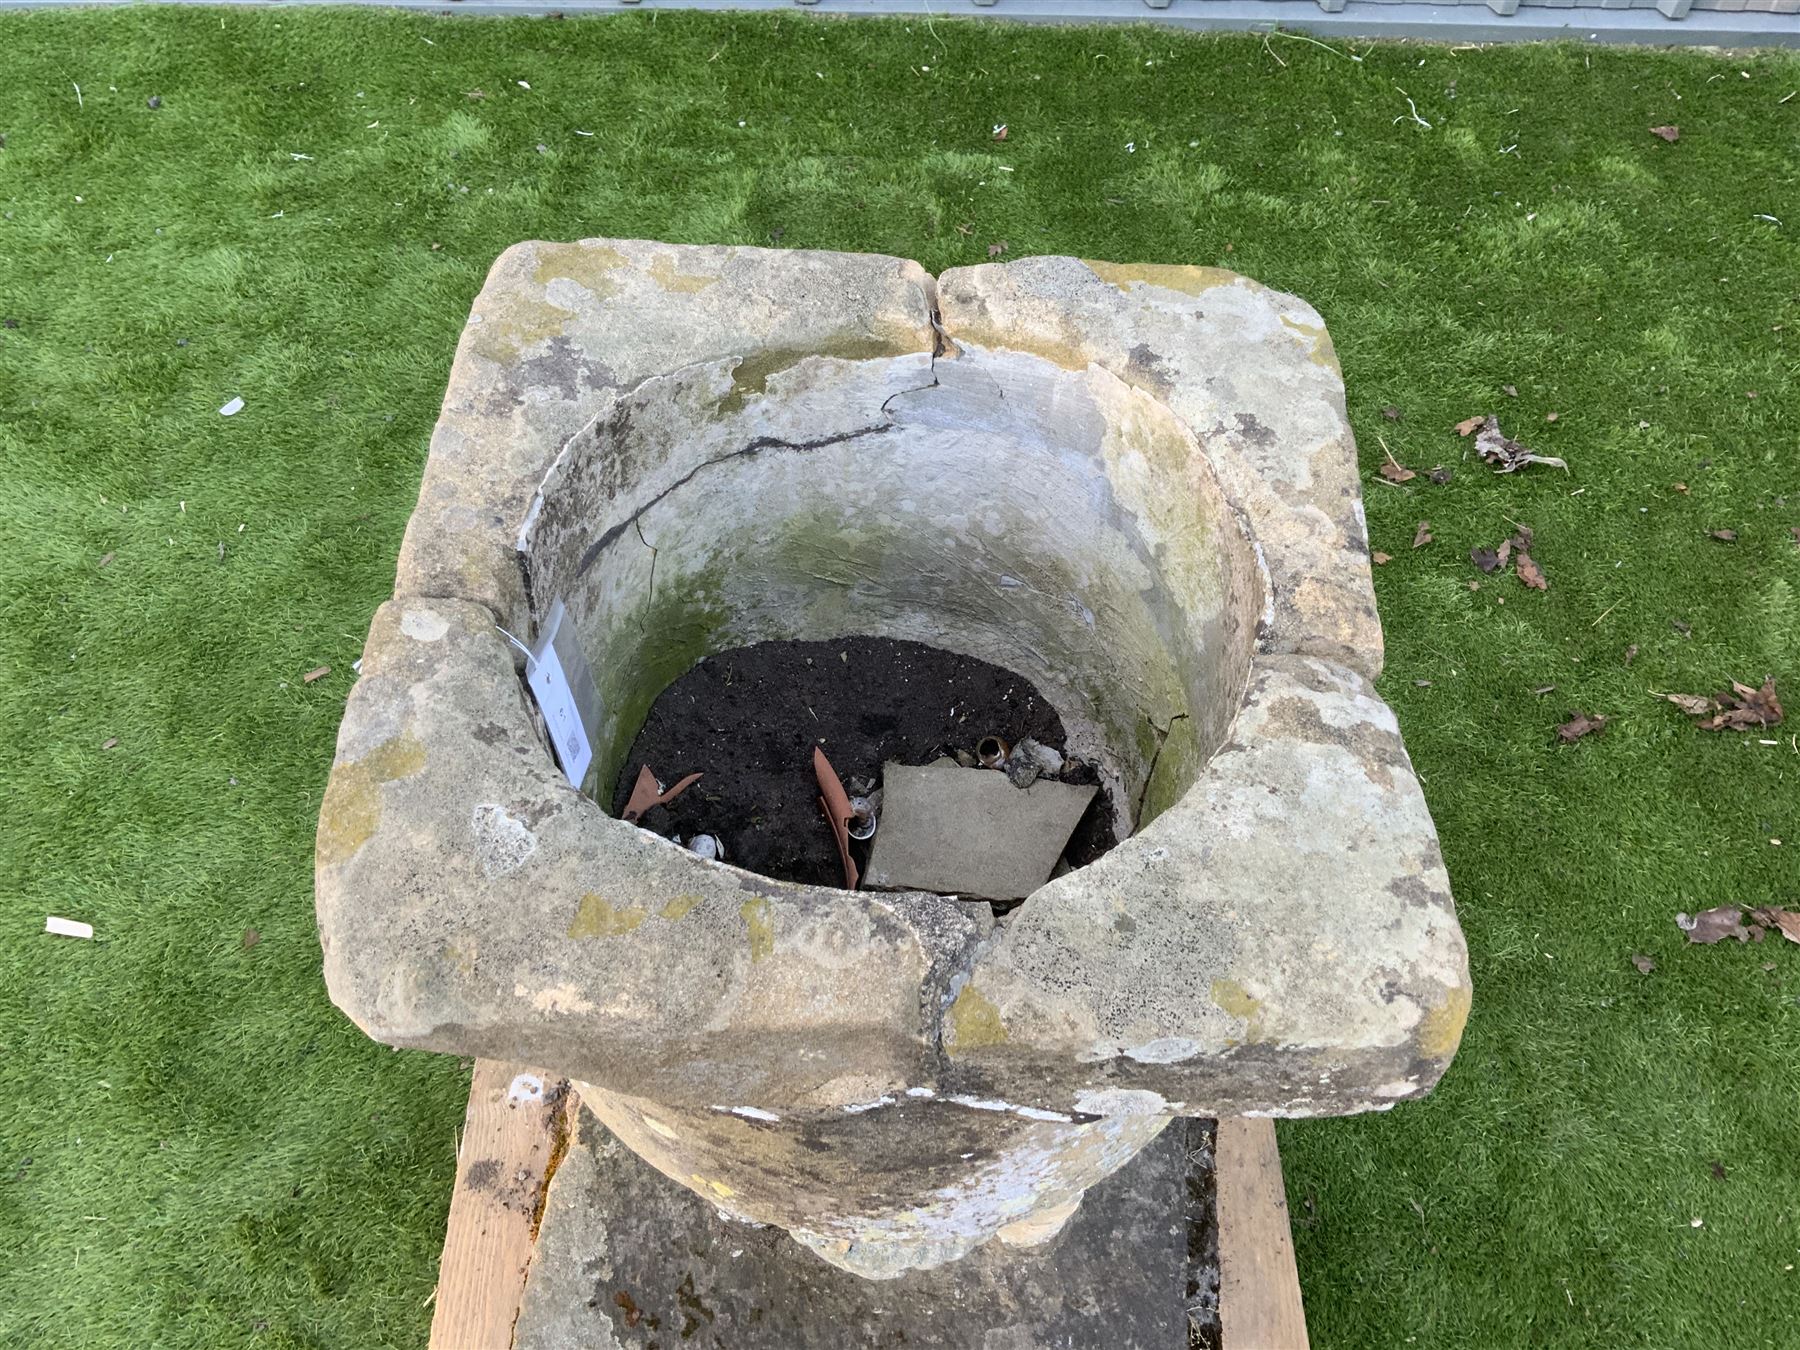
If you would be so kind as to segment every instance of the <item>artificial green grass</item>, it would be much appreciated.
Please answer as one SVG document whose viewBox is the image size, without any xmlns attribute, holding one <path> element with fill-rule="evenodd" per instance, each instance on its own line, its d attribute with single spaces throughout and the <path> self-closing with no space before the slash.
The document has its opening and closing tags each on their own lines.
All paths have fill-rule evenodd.
<svg viewBox="0 0 1800 1350">
<path fill-rule="evenodd" d="M 1791 738 L 1701 734 L 1647 689 L 1703 690 L 1773 672 L 1800 712 L 1800 406 L 1800 98 L 1800 60 L 1561 47 L 1340 49 L 1154 30 L 647 16 L 591 21 L 448 21 L 367 12 L 137 11 L 0 16 L 0 880 L 0 1345 L 142 1347 L 423 1345 L 467 1065 L 370 1044 L 326 1002 L 310 907 L 313 822 L 359 640 L 391 574 L 458 331 L 490 260 L 513 240 L 601 235 L 898 252 L 936 269 L 986 259 L 988 249 L 1226 265 L 1307 297 L 1331 324 L 1365 465 L 1392 700 L 1435 813 L 1471 948 L 1477 999 L 1460 1056 L 1434 1097 L 1381 1116 L 1280 1128 L 1315 1345 L 1788 1347 L 1800 1343 L 1800 948 L 1684 947 L 1673 914 L 1721 903 L 1800 902 L 1800 756 Z M 1486 410 L 1571 469 L 1495 477 L 1446 428 Z M 1549 592 L 1476 574 L 1467 550 L 1502 538 L 1528 520 Z M 1454 468 L 1449 484 L 1378 482 L 1379 434 L 1406 464 Z M 1601 736 L 1561 747 L 1551 729 L 1573 707 L 1618 718 Z M 93 921 L 94 944 L 41 935 L 47 912 Z"/>
</svg>

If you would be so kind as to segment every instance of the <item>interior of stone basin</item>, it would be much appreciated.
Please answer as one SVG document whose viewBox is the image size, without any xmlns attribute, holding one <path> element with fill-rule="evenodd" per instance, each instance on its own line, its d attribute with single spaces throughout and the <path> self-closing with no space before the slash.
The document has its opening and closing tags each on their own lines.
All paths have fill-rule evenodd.
<svg viewBox="0 0 1800 1350">
<path fill-rule="evenodd" d="M 1191 432 L 1159 402 L 1097 368 L 1072 372 L 1027 354 L 974 350 L 861 359 L 797 353 L 692 366 L 609 398 L 551 466 L 518 541 L 536 622 L 559 600 L 595 679 L 593 761 L 582 788 L 604 802 L 651 704 L 665 687 L 704 657 L 766 639 L 909 638 L 987 661 L 1028 677 L 1062 716 L 1071 753 L 1096 765 L 1111 793 L 1121 839 L 1178 799 L 1225 736 L 1243 688 L 1266 593 L 1256 548 Z"/>
</svg>

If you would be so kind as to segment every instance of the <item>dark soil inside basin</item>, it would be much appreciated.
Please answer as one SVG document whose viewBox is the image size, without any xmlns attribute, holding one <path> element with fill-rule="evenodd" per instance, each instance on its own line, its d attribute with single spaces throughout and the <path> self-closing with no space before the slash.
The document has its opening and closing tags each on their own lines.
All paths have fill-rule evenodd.
<svg viewBox="0 0 1800 1350">
<path fill-rule="evenodd" d="M 723 842 L 726 861 L 762 875 L 807 884 L 841 886 L 844 877 L 831 830 L 819 804 L 811 751 L 819 746 L 853 794 L 864 784 L 878 787 L 883 763 L 925 764 L 960 750 L 972 754 L 982 737 L 996 735 L 1012 745 L 1027 736 L 1060 751 L 1067 747 L 1061 718 L 1028 679 L 1001 667 L 915 642 L 856 636 L 836 641 L 774 641 L 727 651 L 706 659 L 661 693 L 631 747 L 609 804 L 614 815 L 621 814 L 641 766 L 647 764 L 665 786 L 693 772 L 705 775 L 672 803 L 649 810 L 639 824 L 669 838 L 711 834 Z M 1115 844 L 1111 796 L 1103 785 L 1074 832 L 1064 855 L 1073 868 L 1092 862 Z M 1091 765 L 1071 760 L 1061 780 L 1089 785 L 1101 781 Z M 850 844 L 859 869 L 867 864 L 870 841 Z"/>
</svg>

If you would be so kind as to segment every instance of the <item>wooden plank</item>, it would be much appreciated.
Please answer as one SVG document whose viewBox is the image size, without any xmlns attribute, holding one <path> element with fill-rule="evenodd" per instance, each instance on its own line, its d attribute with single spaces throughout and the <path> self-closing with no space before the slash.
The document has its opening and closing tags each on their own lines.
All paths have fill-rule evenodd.
<svg viewBox="0 0 1800 1350">
<path fill-rule="evenodd" d="M 1308 1340 L 1284 1186 L 1273 1121 L 1267 1119 L 1220 1118 L 1215 1146 L 1220 1275 L 1220 1339 L 1223 1350 L 1308 1350 Z"/>
<path fill-rule="evenodd" d="M 509 1350 L 548 1179 L 566 1144 L 568 1118 L 565 1113 L 573 1098 L 566 1081 L 524 1065 L 477 1059 L 474 1069 L 437 1287 L 430 1350 Z"/>
</svg>

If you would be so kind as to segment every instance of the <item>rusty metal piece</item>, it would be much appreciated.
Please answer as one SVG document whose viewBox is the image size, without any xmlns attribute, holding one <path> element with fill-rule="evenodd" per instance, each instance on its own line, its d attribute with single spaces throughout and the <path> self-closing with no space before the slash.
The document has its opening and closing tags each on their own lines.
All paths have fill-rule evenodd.
<svg viewBox="0 0 1800 1350">
<path fill-rule="evenodd" d="M 859 884 L 859 871 L 850 855 L 848 826 L 855 813 L 839 778 L 823 751 L 814 747 L 813 765 L 820 792 L 820 804 L 831 827 L 839 852 L 845 878 L 845 889 L 856 890 Z"/>
<path fill-rule="evenodd" d="M 1002 767 L 1010 754 L 1010 746 L 1001 738 L 993 734 L 984 737 L 977 743 L 976 754 L 979 764 L 983 767 L 992 769 Z"/>
<path fill-rule="evenodd" d="M 643 814 L 652 807 L 669 803 L 702 777 L 700 773 L 690 774 L 665 790 L 647 764 L 641 766 L 639 774 L 621 817 L 626 823 L 637 823 Z"/>
</svg>

